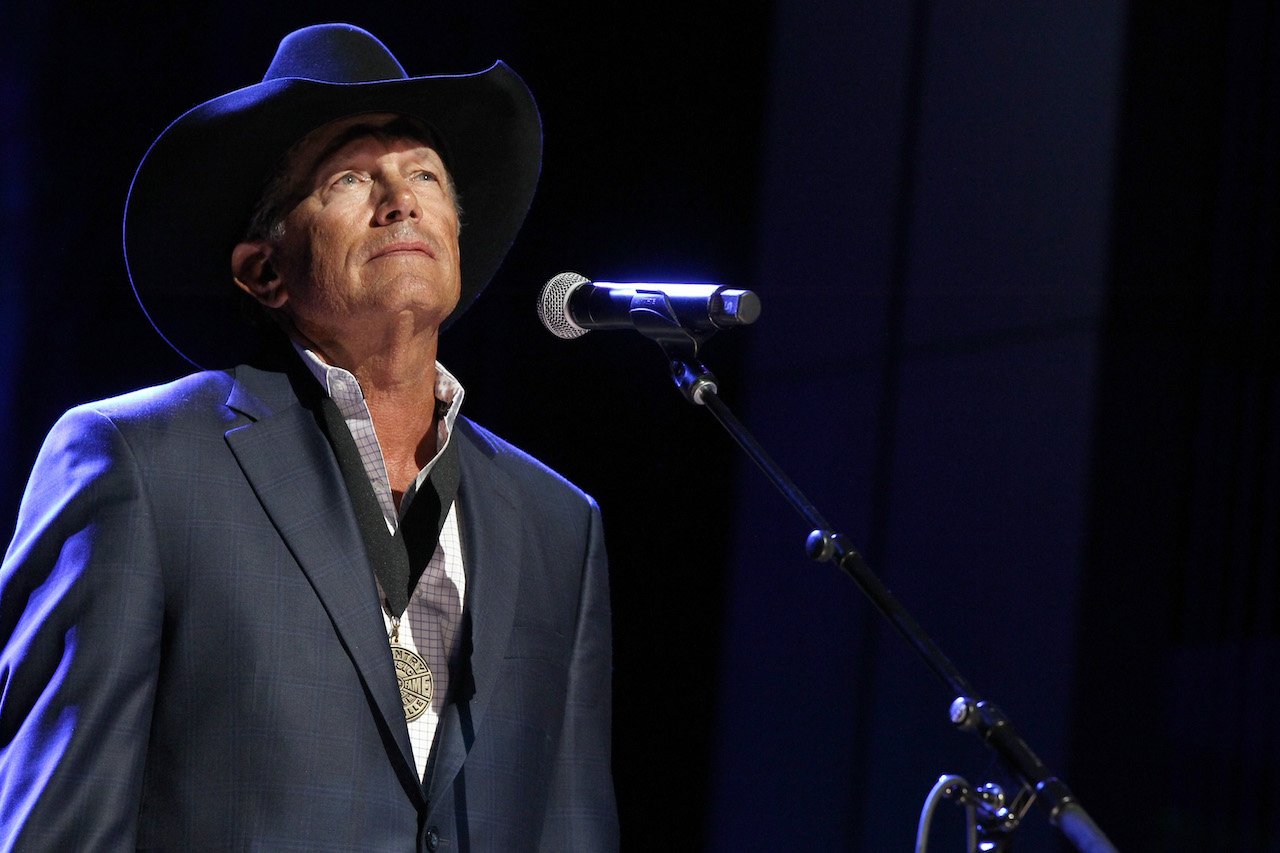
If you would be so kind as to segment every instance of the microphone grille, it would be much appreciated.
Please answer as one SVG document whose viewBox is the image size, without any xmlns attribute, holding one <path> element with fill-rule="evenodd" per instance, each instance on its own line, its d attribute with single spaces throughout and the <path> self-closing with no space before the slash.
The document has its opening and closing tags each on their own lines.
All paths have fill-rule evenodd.
<svg viewBox="0 0 1280 853">
<path fill-rule="evenodd" d="M 568 307 L 570 295 L 581 285 L 590 283 L 588 279 L 576 272 L 562 272 L 545 283 L 538 300 L 537 310 L 540 321 L 553 335 L 566 340 L 576 338 L 588 332 L 570 319 Z"/>
</svg>

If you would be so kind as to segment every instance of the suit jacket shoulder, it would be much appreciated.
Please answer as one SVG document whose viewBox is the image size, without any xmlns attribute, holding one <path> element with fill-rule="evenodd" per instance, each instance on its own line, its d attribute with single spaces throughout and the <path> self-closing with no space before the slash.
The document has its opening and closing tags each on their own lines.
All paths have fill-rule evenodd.
<svg viewBox="0 0 1280 853">
<path fill-rule="evenodd" d="M 174 425 L 185 420 L 206 418 L 212 415 L 216 418 L 226 407 L 235 379 L 232 371 L 201 371 L 167 383 L 128 392 L 120 395 L 75 406 L 67 413 L 74 416 L 82 412 L 98 413 L 120 424 L 153 422 L 165 426 Z"/>
<path fill-rule="evenodd" d="M 526 452 L 465 417 L 460 417 L 457 422 L 461 434 L 492 463 L 519 481 L 527 482 L 532 488 L 549 490 L 562 495 L 564 499 L 583 501 L 595 507 L 594 499 L 557 472 Z"/>
</svg>

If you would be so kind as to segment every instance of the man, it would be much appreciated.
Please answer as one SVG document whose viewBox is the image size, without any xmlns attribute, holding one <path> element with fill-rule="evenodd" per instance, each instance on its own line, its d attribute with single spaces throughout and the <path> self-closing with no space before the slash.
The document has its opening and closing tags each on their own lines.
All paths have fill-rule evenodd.
<svg viewBox="0 0 1280 853">
<path fill-rule="evenodd" d="M 530 203 L 540 162 L 540 126 L 532 96 L 506 65 L 473 75 L 409 78 L 374 36 L 347 25 L 298 30 L 283 41 L 263 82 L 207 102 L 180 117 L 154 144 L 137 171 L 126 210 L 126 259 L 138 298 L 161 334 L 197 365 L 248 362 L 70 411 L 53 429 L 35 466 L 0 580 L 0 846 L 6 849 L 609 850 L 618 845 L 609 763 L 610 645 L 608 590 L 598 510 L 589 497 L 460 414 L 463 389 L 435 360 L 438 334 L 476 295 L 497 268 Z M 233 297 L 253 304 L 265 323 L 251 324 Z"/>
</svg>

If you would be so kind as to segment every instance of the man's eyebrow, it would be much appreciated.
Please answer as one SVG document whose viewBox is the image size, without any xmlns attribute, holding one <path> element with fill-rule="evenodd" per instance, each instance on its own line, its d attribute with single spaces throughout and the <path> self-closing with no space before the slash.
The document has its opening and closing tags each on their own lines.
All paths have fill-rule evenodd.
<svg viewBox="0 0 1280 853">
<path fill-rule="evenodd" d="M 406 122 L 394 121 L 386 125 L 358 124 L 350 127 L 336 137 L 313 159 L 309 168 L 304 174 L 312 177 L 317 170 L 349 144 L 365 137 L 373 137 L 383 141 L 406 139 L 436 150 L 433 140 L 423 138 L 413 130 L 412 126 L 406 127 Z"/>
<path fill-rule="evenodd" d="M 381 136 L 380 128 L 367 124 L 360 124 L 351 126 L 332 140 L 311 162 L 306 174 L 313 175 L 317 169 L 351 143 L 367 136 Z"/>
</svg>

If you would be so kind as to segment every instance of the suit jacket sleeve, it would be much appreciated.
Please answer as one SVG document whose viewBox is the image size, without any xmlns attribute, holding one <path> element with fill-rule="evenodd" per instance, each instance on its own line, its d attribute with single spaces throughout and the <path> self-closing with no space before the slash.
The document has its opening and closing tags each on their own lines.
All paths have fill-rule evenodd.
<svg viewBox="0 0 1280 853">
<path fill-rule="evenodd" d="M 568 690 L 563 727 L 540 849 L 557 850 L 608 851 L 618 849 L 618 827 L 611 768 L 611 717 L 612 665 L 610 595 L 600 513 L 592 500 L 589 534 L 583 569 L 576 630 L 570 659 Z"/>
<path fill-rule="evenodd" d="M 0 773 L 0 849 L 115 850 L 135 847 L 143 765 L 159 666 L 164 596 L 151 508 L 138 465 L 122 435 L 106 416 L 84 408 L 67 413 L 54 427 L 41 450 L 20 509 L 16 533 L 0 570 Z"/>
</svg>

